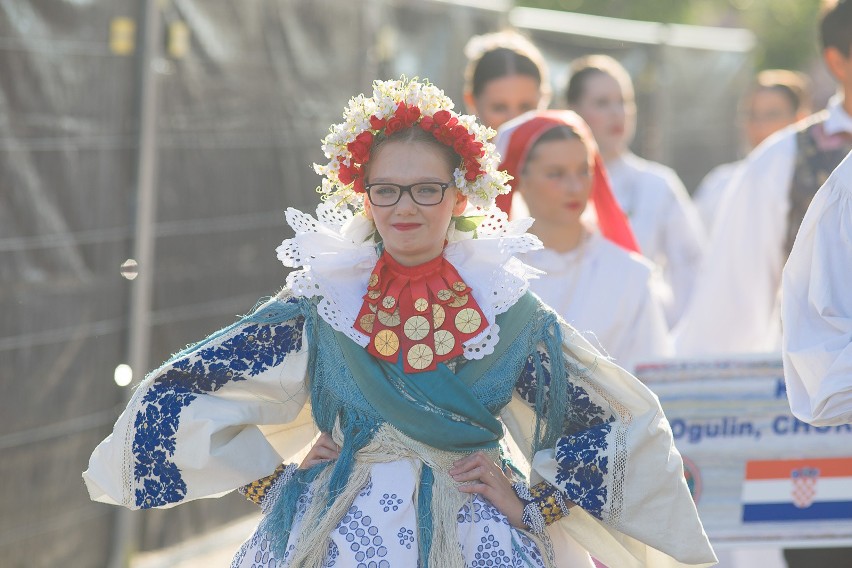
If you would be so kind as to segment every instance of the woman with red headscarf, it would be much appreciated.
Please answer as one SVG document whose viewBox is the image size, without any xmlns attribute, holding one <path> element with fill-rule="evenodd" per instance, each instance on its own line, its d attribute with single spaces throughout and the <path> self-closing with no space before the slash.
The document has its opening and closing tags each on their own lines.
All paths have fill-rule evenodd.
<svg viewBox="0 0 852 568">
<path fill-rule="evenodd" d="M 594 140 L 585 122 L 575 113 L 568 111 L 529 112 L 505 124 L 499 132 L 495 143 L 504 160 L 501 166 L 513 176 L 511 183 L 535 220 L 531 232 L 540 238 L 546 248 L 524 254 L 523 261 L 547 272 L 531 284 L 531 289 L 578 330 L 592 333 L 605 351 L 621 366 L 632 371 L 636 363 L 671 356 L 672 350 L 662 304 L 655 291 L 652 264 L 638 254 L 638 246 L 625 216 L 614 198 Z M 512 214 L 522 214 L 523 207 L 517 207 Z"/>
</svg>

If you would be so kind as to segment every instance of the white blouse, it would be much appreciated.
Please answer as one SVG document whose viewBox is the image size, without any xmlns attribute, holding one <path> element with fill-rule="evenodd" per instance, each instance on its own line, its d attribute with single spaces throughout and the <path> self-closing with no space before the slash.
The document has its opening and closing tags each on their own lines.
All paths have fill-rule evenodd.
<svg viewBox="0 0 852 568">
<path fill-rule="evenodd" d="M 671 356 L 673 351 L 662 305 L 654 286 L 653 268 L 650 262 L 636 254 L 629 253 L 594 232 L 580 247 L 565 254 L 546 249 L 528 252 L 520 258 L 526 263 L 547 273 L 531 282 L 531 290 L 537 294 L 570 324 L 614 359 L 617 364 L 632 372 L 637 363 L 652 361 Z"/>
<path fill-rule="evenodd" d="M 665 280 L 671 288 L 673 299 L 666 307 L 667 318 L 670 325 L 674 325 L 679 319 L 692 291 L 705 246 L 706 236 L 701 220 L 681 181 L 673 170 L 660 164 L 643 159 L 631 153 L 605 163 L 616 199 L 628 217 L 642 254 L 662 268 Z"/>
<path fill-rule="evenodd" d="M 783 271 L 783 357 L 788 396 L 793 413 L 801 420 L 818 425 L 852 423 L 852 289 L 848 286 L 852 275 L 852 153 L 838 167 L 813 199 L 797 235 L 794 246 Z"/>
</svg>

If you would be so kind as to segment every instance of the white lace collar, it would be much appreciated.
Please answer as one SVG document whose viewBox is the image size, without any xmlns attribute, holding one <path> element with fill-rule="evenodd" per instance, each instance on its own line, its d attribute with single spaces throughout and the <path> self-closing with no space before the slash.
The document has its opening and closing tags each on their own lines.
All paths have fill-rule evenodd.
<svg viewBox="0 0 852 568">
<path fill-rule="evenodd" d="M 286 240 L 277 248 L 278 257 L 285 266 L 300 269 L 289 273 L 286 285 L 295 297 L 320 297 L 318 313 L 328 324 L 360 345 L 366 346 L 369 338 L 352 327 L 362 304 L 369 277 L 378 259 L 376 244 L 371 237 L 375 227 L 362 213 L 356 214 L 331 202 L 326 202 L 317 207 L 317 218 L 293 208 L 287 208 L 286 218 L 296 235 Z M 542 272 L 518 260 L 514 255 L 543 248 L 538 238 L 526 232 L 533 219 L 508 220 L 505 213 L 495 208 L 487 211 L 470 209 L 464 214 L 485 216 L 476 231 L 477 238 L 473 238 L 473 233 L 451 229 L 448 233 L 448 242 L 443 254 L 472 289 L 473 296 L 491 325 L 465 343 L 465 359 L 479 359 L 493 352 L 499 337 L 499 327 L 496 323 L 496 316 L 508 310 L 528 290 L 530 278 L 538 277 Z"/>
</svg>

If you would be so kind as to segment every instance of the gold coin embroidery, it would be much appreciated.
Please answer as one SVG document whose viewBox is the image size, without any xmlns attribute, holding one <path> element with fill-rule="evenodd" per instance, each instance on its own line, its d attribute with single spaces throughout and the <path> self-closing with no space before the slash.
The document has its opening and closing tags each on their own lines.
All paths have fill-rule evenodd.
<svg viewBox="0 0 852 568">
<path fill-rule="evenodd" d="M 452 288 L 457 292 L 462 292 L 467 289 L 467 287 L 465 283 L 461 281 L 456 281 L 458 282 L 453 283 Z"/>
<path fill-rule="evenodd" d="M 368 305 L 369 309 L 375 314 L 377 312 L 377 308 L 375 305 L 369 304 Z"/>
<path fill-rule="evenodd" d="M 425 312 L 428 308 L 428 301 L 424 298 L 418 298 L 414 303 L 414 307 L 416 311 L 421 312 Z"/>
<path fill-rule="evenodd" d="M 448 330 L 439 330 L 434 333 L 435 354 L 442 356 L 452 351 L 455 345 L 455 338 Z"/>
<path fill-rule="evenodd" d="M 395 327 L 399 325 L 401 320 L 398 308 L 391 314 L 388 313 L 381 310 L 377 311 L 377 316 L 381 324 L 387 327 Z"/>
<path fill-rule="evenodd" d="M 437 296 L 440 301 L 446 301 L 450 299 L 452 295 L 452 293 L 447 289 L 442 289 L 437 292 Z"/>
<path fill-rule="evenodd" d="M 360 318 L 359 322 L 361 327 L 368 333 L 372 333 L 376 316 L 373 314 L 365 314 Z"/>
<path fill-rule="evenodd" d="M 425 317 L 416 315 L 408 318 L 404 325 L 404 330 L 405 336 L 412 340 L 417 341 L 423 339 L 429 332 L 429 322 Z"/>
<path fill-rule="evenodd" d="M 480 327 L 482 319 L 478 312 L 471 308 L 465 308 L 458 313 L 455 318 L 455 325 L 458 330 L 463 333 L 468 334 L 475 332 Z"/>
<path fill-rule="evenodd" d="M 413 369 L 420 370 L 427 368 L 431 364 L 434 357 L 432 350 L 426 344 L 416 344 L 407 352 L 407 362 Z"/>
<path fill-rule="evenodd" d="M 385 329 L 376 334 L 374 341 L 374 346 L 379 353 L 384 356 L 390 356 L 396 353 L 399 348 L 399 340 L 397 336 L 393 331 Z"/>
<path fill-rule="evenodd" d="M 378 274 L 374 273 L 370 275 L 370 277 L 368 285 L 370 288 L 374 287 L 378 284 L 379 280 Z"/>
<path fill-rule="evenodd" d="M 387 309 L 390 309 L 394 307 L 396 303 L 396 299 L 391 296 L 385 296 L 382 300 L 382 306 Z"/>
<path fill-rule="evenodd" d="M 447 305 L 454 308 L 462 307 L 467 304 L 469 299 L 469 295 L 454 295 L 453 300 Z"/>
<path fill-rule="evenodd" d="M 379 298 L 381 294 L 382 293 L 378 290 L 372 290 L 368 292 L 368 297 L 373 300 L 375 300 Z"/>
<path fill-rule="evenodd" d="M 445 311 L 443 307 L 437 304 L 433 304 L 432 308 L 433 316 L 433 325 L 435 329 L 439 328 L 443 325 L 446 316 Z"/>
</svg>

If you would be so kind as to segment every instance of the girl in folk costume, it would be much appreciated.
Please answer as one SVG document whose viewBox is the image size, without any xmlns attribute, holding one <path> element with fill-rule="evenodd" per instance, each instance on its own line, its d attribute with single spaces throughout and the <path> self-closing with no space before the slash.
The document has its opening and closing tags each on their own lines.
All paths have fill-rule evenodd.
<svg viewBox="0 0 852 568">
<path fill-rule="evenodd" d="M 612 195 L 607 176 L 594 139 L 584 121 L 572 111 L 544 111 L 528 113 L 507 123 L 499 130 L 495 143 L 504 160 L 500 167 L 515 178 L 510 182 L 518 191 L 534 221 L 531 231 L 543 241 L 544 249 L 526 252 L 520 258 L 526 263 L 547 272 L 531 284 L 532 290 L 574 327 L 583 332 L 590 331 L 620 366 L 631 371 L 638 362 L 656 360 L 673 354 L 661 300 L 657 296 L 651 263 L 641 257 L 625 216 Z M 593 231 L 594 223 L 582 220 L 590 202 L 601 233 Z"/>
<path fill-rule="evenodd" d="M 375 83 L 372 97 L 356 96 L 322 144 L 329 163 L 318 167 L 327 197 L 316 218 L 289 208 L 286 218 L 296 234 L 277 250 L 284 264 L 294 268 L 283 291 L 234 324 L 177 354 L 143 381 L 111 435 L 95 450 L 84 476 L 93 499 L 134 508 L 165 507 L 241 488 L 264 512 L 263 521 L 235 557 L 233 566 L 432 566 L 558 566 L 553 553 L 569 534 L 609 566 L 709 566 L 715 560 L 682 476 L 682 462 L 655 396 L 633 377 L 608 361 L 526 289 L 534 270 L 512 256 L 540 246 L 539 240 L 525 232 L 530 221 L 510 222 L 491 206 L 496 195 L 509 191 L 487 128 L 452 111 L 452 102 L 429 83 L 405 80 Z M 514 468 L 501 449 L 504 423 L 523 453 Z M 289 460 L 314 443 L 301 465 Z"/>
</svg>

